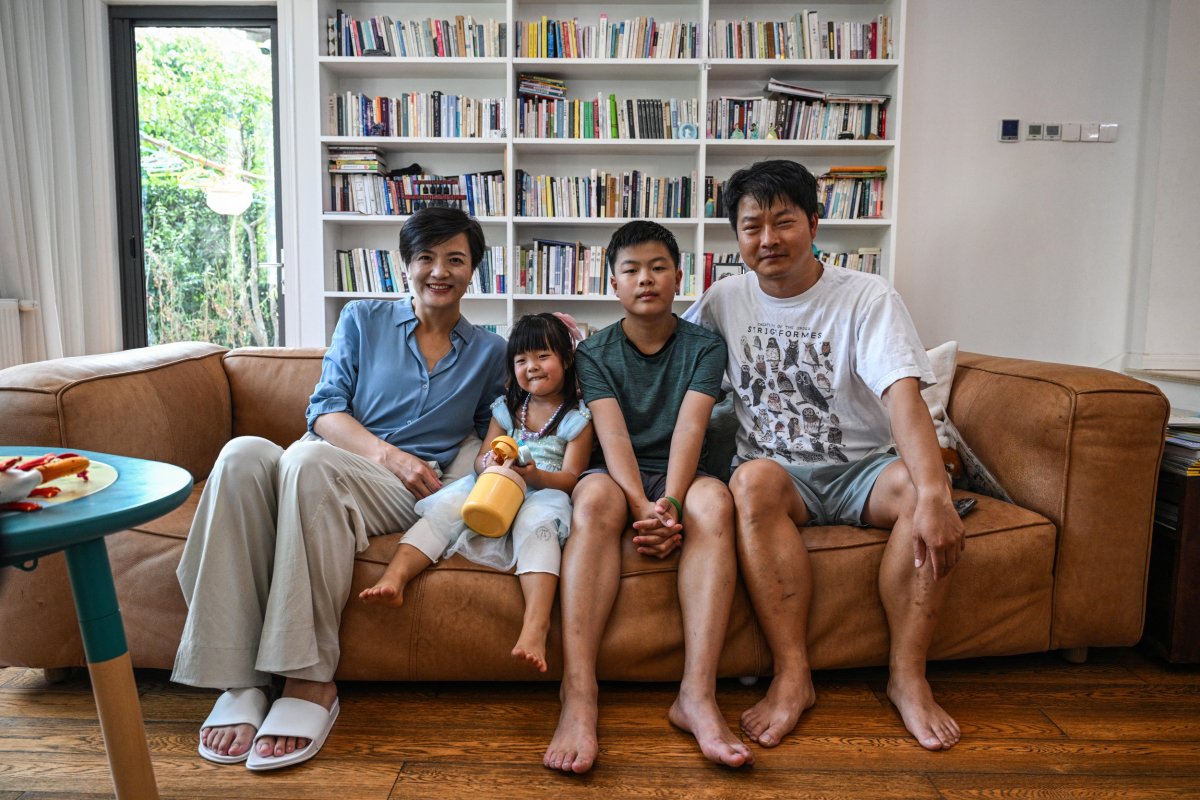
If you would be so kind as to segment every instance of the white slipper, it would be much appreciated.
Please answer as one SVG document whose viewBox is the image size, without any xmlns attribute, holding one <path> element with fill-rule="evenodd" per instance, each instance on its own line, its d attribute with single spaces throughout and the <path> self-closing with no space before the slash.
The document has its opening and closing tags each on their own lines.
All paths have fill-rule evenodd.
<svg viewBox="0 0 1200 800">
<path fill-rule="evenodd" d="M 254 741 L 247 764 L 248 769 L 258 771 L 271 770 L 303 762 L 312 758 L 322 747 L 339 713 L 339 702 L 336 697 L 328 711 L 319 704 L 295 698 L 280 698 L 273 704 Z M 308 746 L 280 756 L 260 756 L 257 751 L 257 743 L 263 736 L 304 738 L 311 740 Z"/>
<path fill-rule="evenodd" d="M 221 727 L 245 724 L 259 729 L 267 716 L 268 702 L 264 692 L 256 687 L 226 690 L 217 700 L 201 728 Z M 215 763 L 224 764 L 240 763 L 248 758 L 250 749 L 239 755 L 222 755 L 208 748 L 201 739 L 198 750 L 200 756 Z"/>
</svg>

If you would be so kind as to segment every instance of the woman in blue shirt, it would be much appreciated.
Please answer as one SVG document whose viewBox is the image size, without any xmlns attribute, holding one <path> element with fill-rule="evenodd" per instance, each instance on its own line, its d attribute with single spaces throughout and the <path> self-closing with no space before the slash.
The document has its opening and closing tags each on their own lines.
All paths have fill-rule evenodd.
<svg viewBox="0 0 1200 800">
<path fill-rule="evenodd" d="M 251 770 L 269 770 L 307 760 L 319 750 L 339 711 L 333 677 L 339 658 L 340 615 L 349 594 L 355 554 L 367 548 L 369 536 L 405 530 L 416 520 L 413 504 L 469 470 L 490 416 L 489 403 L 503 391 L 505 342 L 500 337 L 466 322 L 459 306 L 486 246 L 480 225 L 460 210 L 433 207 L 415 213 L 400 231 L 400 251 L 409 271 L 412 299 L 355 301 L 344 307 L 306 414 L 309 433 L 286 450 L 260 437 L 239 437 L 225 445 L 207 482 L 177 572 L 189 609 L 172 679 L 187 685 L 225 689 L 200 731 L 199 755 L 218 763 L 246 763 Z M 272 674 L 285 677 L 282 695 L 267 714 L 266 687 Z"/>
</svg>

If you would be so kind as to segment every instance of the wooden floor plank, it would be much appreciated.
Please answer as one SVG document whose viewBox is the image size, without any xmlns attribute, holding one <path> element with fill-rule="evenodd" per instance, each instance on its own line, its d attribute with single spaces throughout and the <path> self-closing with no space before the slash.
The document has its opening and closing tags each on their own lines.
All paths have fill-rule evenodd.
<svg viewBox="0 0 1200 800">
<path fill-rule="evenodd" d="M 1180 710 L 1168 704 L 1157 703 L 1144 705 L 1139 715 L 1124 718 L 1114 715 L 1109 709 L 1085 708 L 1057 708 L 1047 710 L 1046 715 L 1072 739 L 1169 741 L 1176 740 L 1200 742 L 1200 716 L 1193 711 Z"/>
<path fill-rule="evenodd" d="M 908 737 L 804 737 L 793 737 L 769 753 L 772 767 L 800 769 L 806 765 L 819 764 L 826 769 L 870 772 L 973 773 L 1000 772 L 1018 774 L 1085 774 L 1138 776 L 1151 771 L 1195 777 L 1200 788 L 1200 745 L 1193 742 L 1048 741 L 1012 739 L 965 739 L 947 752 L 926 752 Z"/>
<path fill-rule="evenodd" d="M 1134 780 L 1102 776 L 1016 776 L 1008 774 L 976 774 L 968 775 L 932 775 L 931 780 L 945 800 L 996 800 L 1001 797 L 1010 800 L 1147 800 L 1151 798 L 1196 798 L 1198 789 L 1195 779 L 1175 776 L 1146 775 Z"/>
<path fill-rule="evenodd" d="M 1200 671 L 1181 672 L 1129 649 L 1092 651 L 1086 665 L 1069 665 L 1055 654 L 937 663 L 929 667 L 936 695 L 964 730 L 964 741 L 947 753 L 926 753 L 909 737 L 885 693 L 887 671 L 877 668 L 818 672 L 815 678 L 819 702 L 779 748 L 752 747 L 757 763 L 748 770 L 731 770 L 707 762 L 690 736 L 671 727 L 665 716 L 678 688 L 676 684 L 604 684 L 601 689 L 600 752 L 596 768 L 588 776 L 566 776 L 543 769 L 540 761 L 556 725 L 559 707 L 555 684 L 419 683 L 342 683 L 342 713 L 320 756 L 301 767 L 263 775 L 203 761 L 196 754 L 197 729 L 218 694 L 171 684 L 167 671 L 136 672 L 155 771 L 164 800 L 175 798 L 455 798 L 599 795 L 640 797 L 841 797 L 991 798 L 1200 797 Z M 0 669 L 0 800 L 87 800 L 110 796 L 111 785 L 87 673 L 81 669 L 62 683 L 46 684 L 39 670 Z M 749 687 L 723 679 L 717 691 L 724 718 L 734 728 L 742 711 L 766 695 L 768 679 Z"/>
<path fill-rule="evenodd" d="M 586 776 L 565 775 L 540 768 L 497 768 L 482 776 L 468 764 L 442 762 L 437 764 L 409 764 L 401 771 L 390 800 L 429 798 L 466 798 L 484 796 L 534 800 L 588 796 L 638 798 L 686 797 L 701 800 L 712 798 L 752 797 L 756 800 L 871 797 L 879 800 L 937 798 L 939 794 L 924 776 L 898 775 L 881 776 L 809 771 L 802 772 L 758 769 L 730 770 L 711 765 L 697 770 L 645 767 L 613 769 L 602 764 Z"/>
<path fill-rule="evenodd" d="M 215 765 L 196 757 L 163 757 L 153 753 L 152 762 L 161 795 L 215 798 L 252 798 L 290 800 L 350 800 L 354 798 L 387 798 L 395 783 L 401 764 L 386 766 L 330 758 L 271 774 L 250 772 L 242 765 Z M 75 794 L 112 794 L 107 762 L 102 754 L 92 757 L 77 755 L 47 755 L 32 759 L 3 754 L 0 758 L 0 790 L 23 789 L 65 797 Z"/>
</svg>

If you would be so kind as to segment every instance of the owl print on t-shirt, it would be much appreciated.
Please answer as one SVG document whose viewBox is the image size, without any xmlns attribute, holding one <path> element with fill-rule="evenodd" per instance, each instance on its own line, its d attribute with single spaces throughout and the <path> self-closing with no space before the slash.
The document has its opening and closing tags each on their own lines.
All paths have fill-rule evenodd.
<svg viewBox="0 0 1200 800">
<path fill-rule="evenodd" d="M 733 374 L 738 375 L 737 387 L 738 395 L 749 411 L 752 422 L 750 437 L 752 445 L 757 451 L 749 456 L 773 458 L 789 463 L 816 465 L 847 462 L 842 450 L 842 431 L 836 415 L 831 410 L 835 384 L 836 343 L 828 339 L 824 332 L 801 327 L 750 324 L 731 352 L 738 365 Z"/>
</svg>

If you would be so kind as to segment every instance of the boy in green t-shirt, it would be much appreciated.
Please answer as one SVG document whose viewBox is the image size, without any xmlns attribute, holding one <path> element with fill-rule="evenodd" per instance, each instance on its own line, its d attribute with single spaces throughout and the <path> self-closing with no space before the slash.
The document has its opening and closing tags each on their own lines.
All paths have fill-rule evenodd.
<svg viewBox="0 0 1200 800">
<path fill-rule="evenodd" d="M 728 727 L 716 701 L 716 672 L 732 602 L 736 573 L 731 495 L 722 481 L 698 471 L 708 421 L 719 391 L 726 360 L 726 345 L 720 336 L 674 316 L 671 308 L 681 278 L 678 246 L 672 233 L 657 223 L 639 220 L 625 224 L 613 234 L 606 251 L 612 286 L 627 316 L 581 343 L 576 356 L 578 375 L 603 454 L 581 478 L 573 493 L 572 532 L 563 553 L 561 584 L 564 662 L 559 725 L 543 759 L 546 767 L 579 773 L 589 771 L 597 757 L 597 659 L 600 641 L 620 587 L 621 538 L 631 520 L 635 531 L 633 541 L 641 555 L 663 559 L 679 548 L 678 587 L 684 632 L 685 660 L 680 692 L 668 713 L 671 723 L 693 734 L 706 758 L 734 767 L 752 763 L 752 753 Z"/>
</svg>

